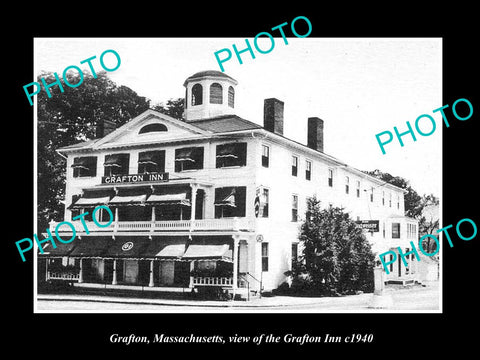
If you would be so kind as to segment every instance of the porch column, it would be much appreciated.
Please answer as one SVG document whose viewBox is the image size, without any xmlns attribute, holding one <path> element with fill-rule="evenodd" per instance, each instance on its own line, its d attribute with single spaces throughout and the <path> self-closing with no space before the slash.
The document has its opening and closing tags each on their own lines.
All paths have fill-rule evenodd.
<svg viewBox="0 0 480 360">
<path fill-rule="evenodd" d="M 152 224 L 151 229 L 153 232 L 155 228 L 155 220 L 156 222 L 155 213 L 155 206 L 152 206 L 151 220 Z"/>
<path fill-rule="evenodd" d="M 113 266 L 113 272 L 112 285 L 117 285 L 117 271 L 116 264 L 117 266 L 117 261 L 118 260 L 114 259 Z"/>
<path fill-rule="evenodd" d="M 154 287 L 154 260 L 151 260 L 150 263 L 150 272 L 149 285 L 147 286 L 151 287 Z"/>
<path fill-rule="evenodd" d="M 193 231 L 195 218 L 196 214 L 196 198 L 198 187 L 196 184 L 190 184 L 191 190 L 191 216 L 190 231 Z"/>
<path fill-rule="evenodd" d="M 115 207 L 115 216 L 114 214 L 115 218 L 114 227 L 114 232 L 117 232 L 118 230 L 118 207 L 119 206 Z"/>
<path fill-rule="evenodd" d="M 239 237 L 238 235 L 234 235 L 232 236 L 234 244 L 233 251 L 233 299 L 235 299 L 235 296 L 238 285 L 238 251 Z"/>
<path fill-rule="evenodd" d="M 48 268 L 49 266 L 50 260 L 48 257 L 45 262 L 45 279 L 48 280 L 49 280 L 48 272 L 49 272 Z"/>
<path fill-rule="evenodd" d="M 190 261 L 190 275 L 189 288 L 193 288 L 193 276 L 191 274 L 194 270 L 195 266 L 195 262 L 194 261 Z"/>
<path fill-rule="evenodd" d="M 83 281 L 83 260 L 81 257 L 80 261 L 79 278 L 78 283 L 83 283 L 84 279 Z"/>
</svg>

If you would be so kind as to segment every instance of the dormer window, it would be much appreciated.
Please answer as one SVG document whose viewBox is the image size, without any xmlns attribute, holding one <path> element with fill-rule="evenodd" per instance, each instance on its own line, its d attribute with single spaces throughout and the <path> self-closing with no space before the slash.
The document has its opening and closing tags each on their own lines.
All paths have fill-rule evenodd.
<svg viewBox="0 0 480 360">
<path fill-rule="evenodd" d="M 192 106 L 198 105 L 202 105 L 203 91 L 202 85 L 198 84 L 195 84 L 192 88 L 192 103 L 191 101 Z"/>
<path fill-rule="evenodd" d="M 222 86 L 218 83 L 212 83 L 210 87 L 210 103 L 213 104 L 221 104 L 223 103 L 223 99 L 222 90 L 223 92 Z"/>
<path fill-rule="evenodd" d="M 163 124 L 157 123 L 152 123 L 154 124 L 149 124 L 145 126 L 140 129 L 139 134 L 141 134 L 153 132 L 164 132 L 168 131 L 167 127 Z"/>
</svg>

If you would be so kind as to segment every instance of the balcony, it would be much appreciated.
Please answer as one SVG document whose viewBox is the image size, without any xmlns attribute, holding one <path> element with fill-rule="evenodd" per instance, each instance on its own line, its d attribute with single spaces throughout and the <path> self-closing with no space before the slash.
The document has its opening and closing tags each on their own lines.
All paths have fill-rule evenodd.
<svg viewBox="0 0 480 360">
<path fill-rule="evenodd" d="M 90 233 L 97 233 L 112 234 L 130 232 L 148 233 L 181 231 L 190 232 L 213 231 L 253 231 L 255 227 L 255 220 L 250 218 L 221 218 L 219 219 L 174 220 L 154 221 L 114 221 L 108 226 L 104 226 L 108 223 L 99 222 L 100 226 L 92 221 L 85 221 L 85 226 L 79 220 L 68 222 L 50 222 L 49 229 L 53 235 L 56 229 L 61 233 L 72 233 L 72 226 L 77 234 L 86 234 L 86 227 Z"/>
</svg>

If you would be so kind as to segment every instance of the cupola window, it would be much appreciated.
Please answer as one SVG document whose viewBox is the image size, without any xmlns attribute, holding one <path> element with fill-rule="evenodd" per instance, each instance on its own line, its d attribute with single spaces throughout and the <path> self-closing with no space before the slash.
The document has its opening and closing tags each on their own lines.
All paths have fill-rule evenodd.
<svg viewBox="0 0 480 360">
<path fill-rule="evenodd" d="M 210 87 L 210 103 L 215 104 L 222 104 L 223 102 L 222 90 L 222 86 L 218 83 L 213 83 Z"/>
<path fill-rule="evenodd" d="M 198 84 L 195 84 L 192 88 L 192 106 L 199 105 L 203 104 L 202 103 L 203 93 L 203 89 L 202 85 Z"/>
<path fill-rule="evenodd" d="M 234 103 L 235 91 L 233 87 L 231 85 L 228 90 L 228 106 L 233 108 L 234 107 Z"/>
</svg>

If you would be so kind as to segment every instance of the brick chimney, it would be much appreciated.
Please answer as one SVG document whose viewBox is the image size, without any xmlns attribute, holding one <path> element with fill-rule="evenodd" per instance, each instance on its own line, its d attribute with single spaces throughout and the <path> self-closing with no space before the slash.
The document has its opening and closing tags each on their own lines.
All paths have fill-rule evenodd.
<svg viewBox="0 0 480 360">
<path fill-rule="evenodd" d="M 309 117 L 308 119 L 307 142 L 307 146 L 318 151 L 323 152 L 324 150 L 324 124 L 323 120 L 317 117 Z"/>
<path fill-rule="evenodd" d="M 284 102 L 281 101 L 275 98 L 264 99 L 264 128 L 269 131 L 273 132 L 280 135 L 283 135 L 283 129 L 284 107 Z"/>
<path fill-rule="evenodd" d="M 112 132 L 116 129 L 116 125 L 114 121 L 106 119 L 101 119 L 103 120 L 99 120 L 95 130 L 96 130 L 95 136 L 97 139 L 105 137 L 107 135 Z"/>
</svg>

